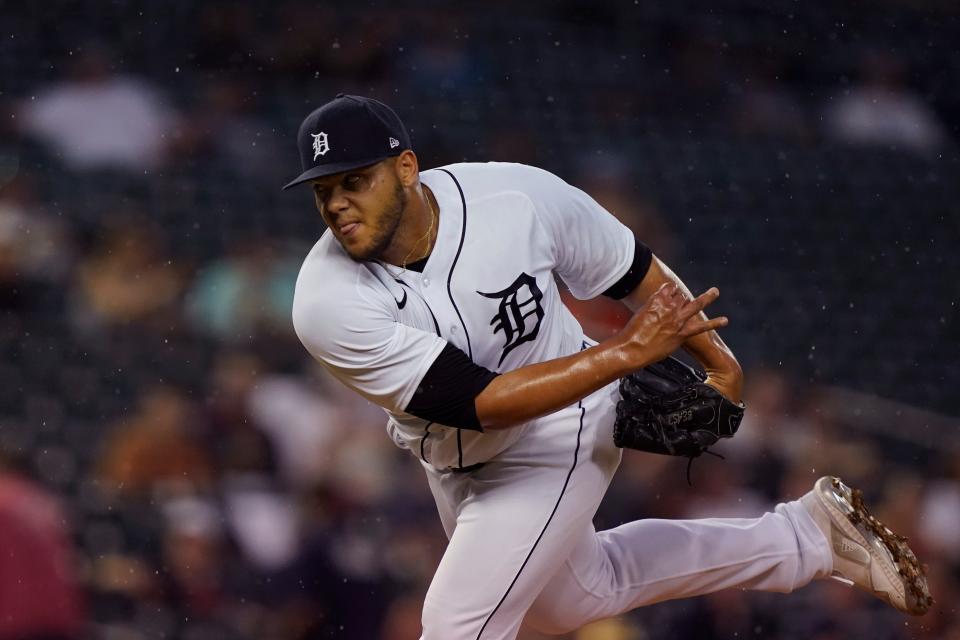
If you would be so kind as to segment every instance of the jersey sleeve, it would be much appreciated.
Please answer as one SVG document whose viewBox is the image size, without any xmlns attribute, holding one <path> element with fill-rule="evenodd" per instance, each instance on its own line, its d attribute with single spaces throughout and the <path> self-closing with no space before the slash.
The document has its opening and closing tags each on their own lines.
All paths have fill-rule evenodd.
<svg viewBox="0 0 960 640">
<path fill-rule="evenodd" d="M 384 309 L 379 309 L 374 303 L 359 301 L 344 303 L 325 304 L 318 299 L 303 303 L 295 302 L 293 314 L 294 328 L 300 340 L 310 354 L 344 384 L 374 403 L 392 412 L 403 412 L 425 374 L 447 343 L 437 335 L 399 323 Z"/>
<path fill-rule="evenodd" d="M 631 267 L 634 259 L 636 241 L 631 230 L 624 225 L 586 193 L 549 172 L 534 167 L 522 166 L 520 180 L 523 192 L 530 198 L 539 221 L 551 246 L 555 263 L 555 271 L 577 299 L 588 299 L 598 296 L 620 280 Z"/>
<path fill-rule="evenodd" d="M 432 364 L 420 383 L 406 409 L 407 413 L 441 425 L 479 431 L 484 431 L 477 415 L 475 402 L 476 398 L 499 374 L 473 363 L 464 352 L 448 343 Z"/>
</svg>

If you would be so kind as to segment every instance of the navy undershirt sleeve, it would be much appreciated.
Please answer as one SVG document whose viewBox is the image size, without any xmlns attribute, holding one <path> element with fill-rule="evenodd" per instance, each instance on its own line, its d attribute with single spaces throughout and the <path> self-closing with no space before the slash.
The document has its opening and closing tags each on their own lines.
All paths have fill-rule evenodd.
<svg viewBox="0 0 960 640">
<path fill-rule="evenodd" d="M 619 300 L 625 297 L 635 289 L 645 277 L 652 262 L 653 252 L 635 237 L 635 249 L 631 266 L 622 277 L 601 294 L 607 297 Z"/>
<path fill-rule="evenodd" d="M 475 399 L 498 374 L 472 362 L 464 352 L 448 343 L 435 360 L 424 376 L 405 410 L 409 414 L 441 425 L 477 431 L 483 431 L 476 412 Z"/>
</svg>

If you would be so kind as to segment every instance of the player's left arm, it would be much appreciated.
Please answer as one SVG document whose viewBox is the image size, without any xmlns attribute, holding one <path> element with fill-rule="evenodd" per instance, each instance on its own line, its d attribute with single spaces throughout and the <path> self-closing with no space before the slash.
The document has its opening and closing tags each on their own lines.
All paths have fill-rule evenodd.
<svg viewBox="0 0 960 640">
<path fill-rule="evenodd" d="M 739 403 L 742 399 L 743 372 L 734 354 L 715 331 L 711 330 L 687 338 L 683 346 L 704 368 L 708 376 L 707 382 L 734 403 Z M 672 283 L 679 287 L 689 301 L 694 297 L 678 276 L 665 264 L 654 255 L 646 274 L 638 285 L 621 300 L 631 311 L 635 312 L 642 307 L 653 294 L 665 283 Z M 707 315 L 700 311 L 701 320 L 707 320 Z"/>
</svg>

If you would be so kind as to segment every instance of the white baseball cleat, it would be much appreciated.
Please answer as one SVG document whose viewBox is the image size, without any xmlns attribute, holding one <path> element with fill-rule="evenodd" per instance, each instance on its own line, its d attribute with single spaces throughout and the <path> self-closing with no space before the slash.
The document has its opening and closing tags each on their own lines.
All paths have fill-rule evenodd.
<svg viewBox="0 0 960 640">
<path fill-rule="evenodd" d="M 819 479 L 812 490 L 801 498 L 801 502 L 830 542 L 833 554 L 833 577 L 849 585 L 853 585 L 880 598 L 899 610 L 914 615 L 924 615 L 933 603 L 922 567 L 904 537 L 894 533 L 868 512 L 864 504 L 862 492 L 848 487 L 835 477 L 826 476 Z"/>
</svg>

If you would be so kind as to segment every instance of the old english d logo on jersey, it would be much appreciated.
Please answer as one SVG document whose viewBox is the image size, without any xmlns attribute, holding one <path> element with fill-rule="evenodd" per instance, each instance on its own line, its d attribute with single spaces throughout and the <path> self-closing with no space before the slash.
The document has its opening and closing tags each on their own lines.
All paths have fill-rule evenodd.
<svg viewBox="0 0 960 640">
<path fill-rule="evenodd" d="M 524 343 L 535 340 L 539 331 L 544 312 L 541 302 L 543 295 L 536 282 L 535 278 L 525 273 L 521 273 L 512 284 L 500 291 L 492 293 L 476 292 L 485 297 L 500 300 L 498 312 L 489 323 L 494 326 L 494 333 L 503 332 L 506 342 L 498 366 L 511 350 Z"/>
</svg>

